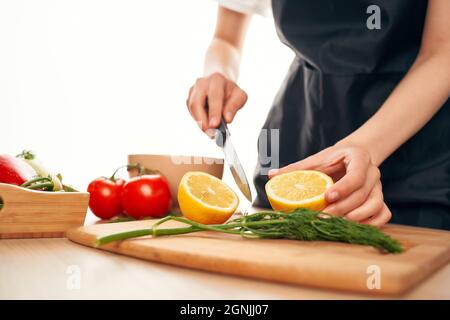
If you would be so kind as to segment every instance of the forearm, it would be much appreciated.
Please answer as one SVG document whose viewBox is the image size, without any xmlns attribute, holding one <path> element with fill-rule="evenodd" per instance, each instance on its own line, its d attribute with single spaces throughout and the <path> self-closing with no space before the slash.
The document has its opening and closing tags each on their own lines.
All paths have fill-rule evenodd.
<svg viewBox="0 0 450 320">
<path fill-rule="evenodd" d="M 249 22 L 250 22 L 251 16 L 236 12 L 219 6 L 218 11 L 216 27 L 213 39 L 206 53 L 204 67 L 204 76 L 208 76 L 216 72 L 221 73 L 230 80 L 236 81 L 239 73 L 239 69 L 241 53 L 242 48 Z"/>
<path fill-rule="evenodd" d="M 429 121 L 448 99 L 450 95 L 450 49 L 446 48 L 429 54 L 419 56 L 415 63 L 405 77 L 395 89 L 379 110 L 363 125 L 357 130 L 342 140 L 337 144 L 344 146 L 357 146 L 364 147 L 370 154 L 373 163 L 378 166 L 397 149 L 417 132 Z"/>
<path fill-rule="evenodd" d="M 222 74 L 226 77 L 231 80 L 236 81 L 238 77 L 241 53 L 239 49 L 222 39 L 218 38 L 214 38 L 206 53 L 205 57 L 204 70 L 204 76 L 208 76 L 216 72 L 218 72 Z"/>
</svg>

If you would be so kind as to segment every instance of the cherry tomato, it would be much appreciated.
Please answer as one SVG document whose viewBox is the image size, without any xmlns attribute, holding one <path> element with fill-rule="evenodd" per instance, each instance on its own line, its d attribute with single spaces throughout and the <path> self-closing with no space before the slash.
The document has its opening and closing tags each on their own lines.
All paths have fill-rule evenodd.
<svg viewBox="0 0 450 320">
<path fill-rule="evenodd" d="M 98 178 L 90 183 L 87 190 L 90 194 L 89 206 L 92 212 L 98 217 L 102 219 L 109 219 L 122 213 L 123 211 L 121 203 L 121 194 L 123 187 L 125 183 L 125 180 L 121 179 Z"/>
<path fill-rule="evenodd" d="M 171 193 L 166 178 L 158 174 L 153 174 L 151 175 L 143 175 L 130 179 L 124 186 L 122 192 L 122 206 L 126 214 L 135 218 L 150 217 L 160 217 L 168 213 L 171 207 Z"/>
</svg>

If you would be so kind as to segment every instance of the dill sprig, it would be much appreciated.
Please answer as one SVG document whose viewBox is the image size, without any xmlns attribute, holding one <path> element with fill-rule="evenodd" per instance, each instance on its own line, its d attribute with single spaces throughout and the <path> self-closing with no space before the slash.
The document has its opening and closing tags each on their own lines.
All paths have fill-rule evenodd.
<svg viewBox="0 0 450 320">
<path fill-rule="evenodd" d="M 115 241 L 150 235 L 154 237 L 182 234 L 204 231 L 210 231 L 234 234 L 238 234 L 244 237 L 274 239 L 288 239 L 306 241 L 332 241 L 371 246 L 385 252 L 394 253 L 401 253 L 403 249 L 397 240 L 393 239 L 376 228 L 368 225 L 360 224 L 339 217 L 304 209 L 298 209 L 288 214 L 280 212 L 266 211 L 256 213 L 234 219 L 225 224 L 205 225 L 181 217 L 171 216 L 162 219 L 153 225 L 152 228 L 135 230 L 105 236 L 97 239 L 95 245 L 100 246 Z M 163 229 L 158 227 L 171 219 L 186 224 L 186 227 L 172 228 Z"/>
</svg>

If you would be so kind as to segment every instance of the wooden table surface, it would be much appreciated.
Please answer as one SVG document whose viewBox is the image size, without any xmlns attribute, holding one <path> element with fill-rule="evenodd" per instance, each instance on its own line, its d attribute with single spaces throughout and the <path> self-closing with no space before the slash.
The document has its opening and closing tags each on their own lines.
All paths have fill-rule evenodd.
<svg viewBox="0 0 450 320">
<path fill-rule="evenodd" d="M 352 293 L 320 289 L 255 280 L 204 272 L 144 261 L 78 245 L 66 239 L 36 239 L 0 240 L 0 299 L 365 299 L 378 297 Z M 399 298 L 406 299 L 450 299 L 450 264 L 447 264 L 420 285 Z"/>
</svg>

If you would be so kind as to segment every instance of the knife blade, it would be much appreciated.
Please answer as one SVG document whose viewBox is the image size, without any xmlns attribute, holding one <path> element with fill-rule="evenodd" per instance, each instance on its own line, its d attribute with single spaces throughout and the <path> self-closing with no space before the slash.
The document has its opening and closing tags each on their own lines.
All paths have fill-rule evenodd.
<svg viewBox="0 0 450 320">
<path fill-rule="evenodd" d="M 215 137 L 215 141 L 218 146 L 222 148 L 223 152 L 224 152 L 225 160 L 229 166 L 233 177 L 238 187 L 244 196 L 252 203 L 252 196 L 248 181 L 242 166 L 240 162 L 235 149 L 231 141 L 231 135 L 227 125 L 225 121 L 222 116 L 221 122 L 216 132 Z"/>
</svg>

